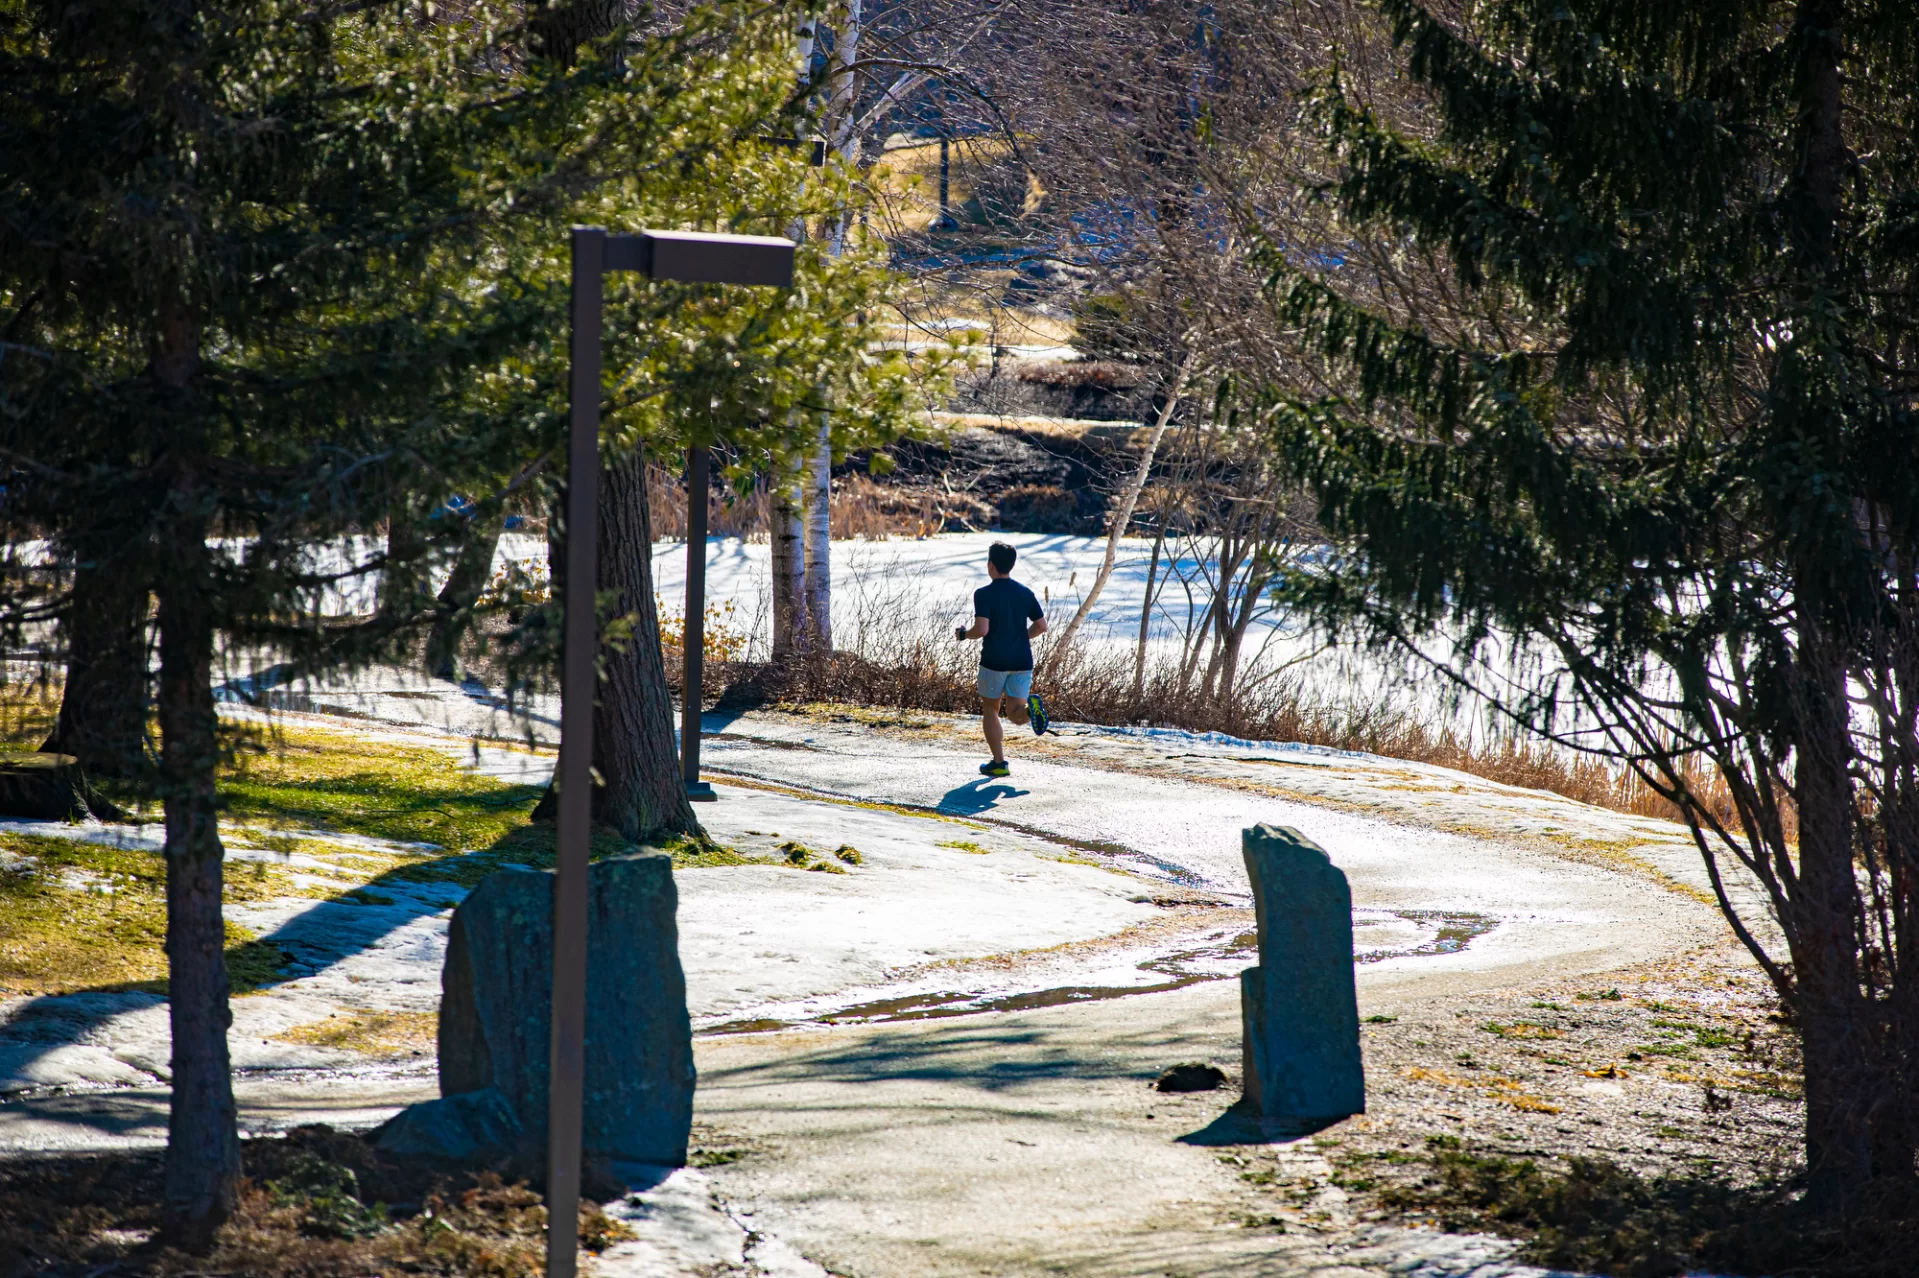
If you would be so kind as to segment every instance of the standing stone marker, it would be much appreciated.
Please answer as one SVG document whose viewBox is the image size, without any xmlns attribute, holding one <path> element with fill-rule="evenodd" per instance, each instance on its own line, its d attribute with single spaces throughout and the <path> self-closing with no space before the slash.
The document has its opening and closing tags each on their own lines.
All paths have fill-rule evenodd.
<svg viewBox="0 0 1919 1278">
<path fill-rule="evenodd" d="M 1350 886 L 1323 849 L 1293 829 L 1262 824 L 1243 831 L 1242 848 L 1254 896 L 1260 965 L 1242 971 L 1243 1105 L 1262 1120 L 1319 1126 L 1366 1110 L 1356 997 Z"/>
<path fill-rule="evenodd" d="M 547 1127 L 552 979 L 552 873 L 507 869 L 483 879 L 453 914 L 445 962 L 438 1039 L 442 1100 L 415 1106 L 382 1129 L 381 1147 L 462 1159 L 510 1154 L 543 1163 Z M 588 1001 L 586 1014 L 584 1152 L 609 1160 L 675 1166 L 686 1162 L 695 1077 L 684 977 L 677 950 L 676 895 L 669 855 L 648 853 L 595 861 L 589 869 Z"/>
</svg>

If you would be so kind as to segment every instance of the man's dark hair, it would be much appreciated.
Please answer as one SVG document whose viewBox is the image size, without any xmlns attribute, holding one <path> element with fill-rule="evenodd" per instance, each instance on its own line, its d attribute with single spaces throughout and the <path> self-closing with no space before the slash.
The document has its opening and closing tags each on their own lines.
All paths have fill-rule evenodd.
<svg viewBox="0 0 1919 1278">
<path fill-rule="evenodd" d="M 1003 574 L 1010 574 L 1016 562 L 1017 553 L 1014 547 L 1007 543 L 995 542 L 989 548 L 988 557 L 990 565 Z"/>
</svg>

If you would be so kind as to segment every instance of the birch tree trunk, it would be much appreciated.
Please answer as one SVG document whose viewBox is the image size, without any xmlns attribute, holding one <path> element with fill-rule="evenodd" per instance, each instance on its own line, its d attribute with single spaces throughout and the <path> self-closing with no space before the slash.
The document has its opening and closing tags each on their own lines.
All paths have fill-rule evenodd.
<svg viewBox="0 0 1919 1278">
<path fill-rule="evenodd" d="M 830 510 L 832 454 L 830 417 L 822 413 L 815 449 L 805 483 L 807 500 L 803 573 L 805 634 L 804 647 L 810 654 L 826 654 L 832 651 L 831 603 L 832 595 Z"/>
<path fill-rule="evenodd" d="M 1196 362 L 1197 351 L 1188 351 L 1183 358 L 1170 385 L 1136 469 L 1110 525 L 1102 563 L 1093 583 L 1073 616 L 1051 649 L 1048 660 L 1049 665 L 1068 649 L 1074 636 L 1094 607 L 1114 569 L 1119 542 L 1129 525 L 1140 494 L 1149 475 L 1158 449 Z"/>
<path fill-rule="evenodd" d="M 805 651 L 818 655 L 832 652 L 831 494 L 832 447 L 830 414 L 822 414 L 803 485 L 804 545 L 801 586 L 803 615 L 799 643 Z M 855 72 L 863 30 L 863 0 L 847 0 L 845 19 L 834 48 L 835 70 L 827 114 L 827 137 L 844 136 L 839 150 L 842 161 L 850 165 L 858 163 L 860 143 L 857 129 L 848 129 L 856 104 L 857 79 Z M 834 220 L 829 239 L 829 254 L 837 259 L 844 251 L 849 219 L 843 210 Z M 805 45 L 810 63 L 810 42 Z"/>
<path fill-rule="evenodd" d="M 1165 539 L 1165 521 L 1166 513 L 1163 502 L 1149 561 L 1149 569 L 1142 602 L 1137 644 L 1132 696 L 1136 703 L 1142 698 L 1144 676 L 1152 612 L 1155 600 L 1156 575 Z"/>
<path fill-rule="evenodd" d="M 776 662 L 789 660 L 804 649 L 808 638 L 806 621 L 807 603 L 808 550 L 804 514 L 807 499 L 800 491 L 805 462 L 775 464 L 770 475 L 769 527 L 772 619 L 771 659 Z M 801 22 L 796 41 L 797 80 L 803 89 L 811 79 L 813 58 L 820 39 L 820 19 L 808 17 Z M 789 229 L 789 237 L 799 242 L 807 238 L 808 228 L 804 218 L 795 218 Z"/>
<path fill-rule="evenodd" d="M 770 511 L 770 527 L 772 591 L 772 657 L 776 662 L 790 659 L 801 651 L 805 633 L 805 579 L 804 542 L 798 487 L 798 466 L 788 464 L 776 466 Z"/>
</svg>

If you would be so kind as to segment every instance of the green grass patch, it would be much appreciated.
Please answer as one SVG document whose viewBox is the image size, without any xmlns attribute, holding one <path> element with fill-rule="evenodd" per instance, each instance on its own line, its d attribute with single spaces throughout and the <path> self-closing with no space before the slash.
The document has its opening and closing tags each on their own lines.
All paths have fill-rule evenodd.
<svg viewBox="0 0 1919 1278">
<path fill-rule="evenodd" d="M 696 835 L 676 835 L 660 842 L 658 847 L 672 856 L 674 869 L 711 868 L 758 863 L 744 856 L 737 849 L 721 843 L 706 834 Z"/>
<path fill-rule="evenodd" d="M 1507 1039 L 1554 1039 L 1563 1037 L 1564 1031 L 1553 1027 L 1530 1022 L 1521 1021 L 1508 1024 L 1490 1022 L 1480 1025 L 1481 1030 Z"/>
<path fill-rule="evenodd" d="M 0 868 L 0 989 L 12 995 L 65 993 L 95 988 L 165 991 L 165 863 L 161 854 L 60 838 L 0 832 L 0 850 L 20 859 Z M 288 963 L 288 955 L 231 920 L 226 925 L 226 957 L 234 990 L 243 993 L 272 982 Z M 283 872 L 260 864 L 228 863 L 225 879 L 227 902 L 263 899 L 285 885 Z"/>
<path fill-rule="evenodd" d="M 697 1168 L 706 1168 L 729 1165 L 741 1161 L 749 1155 L 750 1151 L 743 1148 L 725 1148 L 711 1149 L 702 1147 L 693 1149 L 688 1156 L 688 1165 Z"/>
<path fill-rule="evenodd" d="M 935 846 L 977 855 L 986 855 L 990 851 L 973 840 L 954 839 L 940 841 Z"/>
<path fill-rule="evenodd" d="M 543 787 L 510 784 L 464 769 L 446 752 L 304 729 L 279 732 L 238 757 L 222 775 L 221 793 L 229 814 L 236 819 L 280 829 L 308 827 L 402 842 L 426 842 L 454 852 L 490 847 L 522 825 Z"/>
<path fill-rule="evenodd" d="M 466 889 L 509 865 L 544 870 L 555 862 L 555 830 L 528 820 L 541 787 L 509 784 L 464 770 L 455 757 L 437 750 L 361 740 L 348 734 L 302 729 L 257 742 L 220 775 L 228 843 L 302 859 L 297 871 L 267 861 L 228 859 L 223 870 L 227 905 L 298 895 L 368 906 L 393 905 L 400 889 L 437 884 Z M 161 853 L 60 838 L 0 832 L 0 851 L 18 858 L 0 868 L 0 993 L 60 993 L 99 988 L 165 990 L 165 860 Z M 237 924 L 229 923 L 227 957 L 235 992 L 257 989 L 280 978 L 289 956 Z M 760 863 L 707 836 L 681 836 L 661 843 L 678 870 Z M 301 830 L 365 836 L 402 845 L 431 844 L 433 848 L 360 849 L 294 833 Z M 590 843 L 593 859 L 636 852 L 635 846 L 602 829 Z M 837 874 L 858 861 L 811 853 L 802 867 Z"/>
</svg>

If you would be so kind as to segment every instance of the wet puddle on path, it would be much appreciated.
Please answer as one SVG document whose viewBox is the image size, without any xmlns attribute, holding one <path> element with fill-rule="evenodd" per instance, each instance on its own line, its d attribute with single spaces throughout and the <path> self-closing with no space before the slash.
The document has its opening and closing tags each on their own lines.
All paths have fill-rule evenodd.
<svg viewBox="0 0 1919 1278">
<path fill-rule="evenodd" d="M 1170 991 L 1205 982 L 1231 978 L 1257 961 L 1257 934 L 1248 930 L 1199 947 L 1153 956 L 1135 965 L 1142 978 L 1135 984 L 1068 984 L 1021 990 L 919 991 L 788 1017 L 748 1017 L 701 1028 L 701 1035 L 769 1032 L 806 1026 L 876 1024 L 1028 1010 Z M 1483 914 L 1436 911 L 1355 909 L 1353 918 L 1355 963 L 1366 964 L 1392 959 L 1437 956 L 1462 952 L 1476 938 L 1490 932 L 1498 921 Z"/>
</svg>

